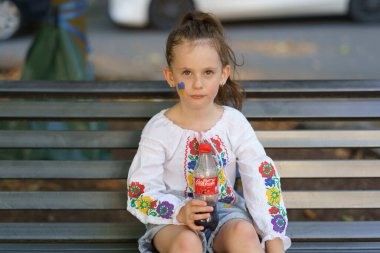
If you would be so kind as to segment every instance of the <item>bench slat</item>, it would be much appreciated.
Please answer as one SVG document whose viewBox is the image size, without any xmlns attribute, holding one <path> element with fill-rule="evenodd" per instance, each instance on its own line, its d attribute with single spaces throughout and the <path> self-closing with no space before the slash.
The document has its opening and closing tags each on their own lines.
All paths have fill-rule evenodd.
<svg viewBox="0 0 380 253">
<path fill-rule="evenodd" d="M 279 173 L 282 178 L 380 178 L 380 160 L 317 160 L 313 161 L 307 160 L 301 161 L 275 161 Z"/>
<path fill-rule="evenodd" d="M 10 131 L 4 130 L 0 132 L 0 148 L 133 148 L 137 147 L 140 139 L 141 131 Z M 380 147 L 380 130 L 349 130 L 345 131 L 331 130 L 302 130 L 298 131 L 256 131 L 258 138 L 266 148 L 331 148 L 348 147 L 375 148 Z"/>
<path fill-rule="evenodd" d="M 32 160 L 19 161 L 9 160 L 0 161 L 0 178 L 15 179 L 126 179 L 128 174 L 128 170 L 131 164 L 131 160 L 125 161 L 63 161 L 59 160 L 47 161 L 40 160 L 36 161 Z"/>
<path fill-rule="evenodd" d="M 82 240 L 105 241 L 109 240 L 127 242 L 133 242 L 144 233 L 145 227 L 139 223 L 79 223 L 0 223 L 0 238 L 3 240 L 58 240 L 69 241 Z M 323 240 L 330 241 L 338 240 L 347 241 L 378 241 L 380 232 L 380 221 L 363 222 L 356 221 L 352 222 L 290 222 L 288 228 L 288 235 L 295 241 L 319 241 Z"/>
<path fill-rule="evenodd" d="M 0 243 L 0 252 L 25 253 L 38 252 L 36 253 L 45 252 L 57 253 L 68 252 L 75 252 L 86 253 L 90 252 L 105 253 L 125 252 L 130 253 L 139 253 L 137 243 L 90 243 L 92 242 L 84 243 L 55 243 L 49 242 L 47 243 Z"/>
<path fill-rule="evenodd" d="M 106 102 L 76 102 L 78 101 L 65 102 L 47 101 L 49 102 L 13 101 L 4 101 L 0 102 L 0 118 L 16 119 L 20 118 L 37 119 L 107 119 L 116 118 L 120 119 L 127 118 L 149 118 L 160 111 L 173 105 L 175 101 L 160 100 L 158 99 L 154 101 Z M 380 117 L 380 100 L 375 98 L 353 98 L 349 100 L 345 99 L 331 99 L 311 98 L 307 99 L 293 98 L 278 98 L 274 99 L 247 99 L 244 103 L 242 111 L 247 118 L 254 119 L 328 119 L 348 119 L 357 118 L 368 119 Z"/>
<path fill-rule="evenodd" d="M 119 252 L 139 253 L 137 243 L 69 243 L 64 243 L 0 243 L 0 252 L 24 253 L 37 252 L 52 252 L 56 253 L 69 252 L 79 252 L 83 253 L 92 252 L 110 253 Z M 358 253 L 372 253 L 380 251 L 380 242 L 365 242 L 292 242 L 291 248 L 287 250 L 287 253 L 328 253 L 326 252 L 343 253 L 351 252 Z"/>
<path fill-rule="evenodd" d="M 126 210 L 127 192 L 0 192 L 0 210 L 89 210 L 93 209 L 102 210 Z M 288 209 L 302 209 L 306 208 L 315 209 L 356 208 L 362 209 L 365 208 L 380 208 L 380 191 L 370 190 L 372 191 L 286 191 L 283 193 L 286 205 Z"/>
<path fill-rule="evenodd" d="M 373 190 L 363 191 L 356 190 L 354 191 L 287 191 L 283 193 L 287 209 L 325 209 L 348 208 L 380 208 L 380 191 Z"/>
<path fill-rule="evenodd" d="M 17 161 L 9 160 L 0 160 L 0 178 L 7 179 L 126 179 L 131 162 L 130 160 L 122 161 L 66 161 L 56 160 L 52 161 L 34 160 Z M 299 160 L 297 161 L 275 161 L 279 173 L 282 178 L 380 178 L 380 160 Z"/>
</svg>

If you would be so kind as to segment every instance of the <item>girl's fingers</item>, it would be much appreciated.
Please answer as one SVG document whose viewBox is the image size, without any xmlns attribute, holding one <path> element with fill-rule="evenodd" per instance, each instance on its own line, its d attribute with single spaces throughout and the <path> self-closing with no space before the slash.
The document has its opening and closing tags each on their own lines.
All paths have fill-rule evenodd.
<svg viewBox="0 0 380 253">
<path fill-rule="evenodd" d="M 192 208 L 192 212 L 195 213 L 209 213 L 213 211 L 213 207 L 209 206 L 193 206 Z"/>
<path fill-rule="evenodd" d="M 201 214 L 195 214 L 193 215 L 193 219 L 194 221 L 199 220 L 206 219 L 210 218 L 210 213 L 203 213 Z"/>
<path fill-rule="evenodd" d="M 207 202 L 203 201 L 204 200 L 192 199 L 190 202 L 191 205 L 194 206 L 207 206 Z"/>
</svg>

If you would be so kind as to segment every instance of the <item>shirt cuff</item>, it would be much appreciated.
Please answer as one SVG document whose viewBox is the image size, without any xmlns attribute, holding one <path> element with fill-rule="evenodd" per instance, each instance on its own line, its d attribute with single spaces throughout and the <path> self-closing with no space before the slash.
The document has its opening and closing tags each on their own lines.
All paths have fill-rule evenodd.
<svg viewBox="0 0 380 253">
<path fill-rule="evenodd" d="M 174 212 L 173 219 L 173 224 L 176 225 L 185 225 L 185 224 L 178 221 L 177 217 L 182 207 L 186 205 L 187 202 L 191 200 L 191 198 L 186 198 L 182 203 L 178 205 Z"/>
</svg>

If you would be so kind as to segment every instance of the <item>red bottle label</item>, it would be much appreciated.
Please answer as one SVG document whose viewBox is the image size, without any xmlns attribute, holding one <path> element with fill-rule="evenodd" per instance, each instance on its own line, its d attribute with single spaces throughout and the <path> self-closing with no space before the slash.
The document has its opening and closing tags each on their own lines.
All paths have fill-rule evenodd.
<svg viewBox="0 0 380 253">
<path fill-rule="evenodd" d="M 194 181 L 195 185 L 194 190 L 196 195 L 211 195 L 218 194 L 218 178 L 216 177 L 214 178 L 194 178 Z"/>
</svg>

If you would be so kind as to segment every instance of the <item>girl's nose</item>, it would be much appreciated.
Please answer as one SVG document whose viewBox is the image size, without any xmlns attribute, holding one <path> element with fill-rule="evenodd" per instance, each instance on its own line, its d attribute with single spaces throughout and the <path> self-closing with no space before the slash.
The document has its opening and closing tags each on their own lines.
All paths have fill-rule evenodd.
<svg viewBox="0 0 380 253">
<path fill-rule="evenodd" d="M 203 86 L 201 78 L 197 76 L 195 76 L 195 77 L 192 84 L 192 88 L 195 89 L 201 89 Z"/>
</svg>

